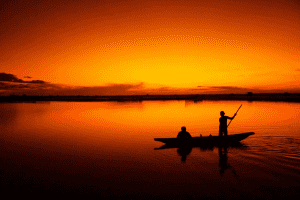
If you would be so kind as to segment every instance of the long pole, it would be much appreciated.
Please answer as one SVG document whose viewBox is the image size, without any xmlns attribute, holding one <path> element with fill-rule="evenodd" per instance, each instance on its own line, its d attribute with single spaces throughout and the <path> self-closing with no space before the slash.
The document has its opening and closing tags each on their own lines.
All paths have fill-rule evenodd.
<svg viewBox="0 0 300 200">
<path fill-rule="evenodd" d="M 241 105 L 238 109 L 234 115 L 236 115 L 239 110 L 242 106 L 242 103 Z M 233 119 L 232 119 L 228 125 L 227 126 L 228 128 L 229 126 Z"/>
</svg>

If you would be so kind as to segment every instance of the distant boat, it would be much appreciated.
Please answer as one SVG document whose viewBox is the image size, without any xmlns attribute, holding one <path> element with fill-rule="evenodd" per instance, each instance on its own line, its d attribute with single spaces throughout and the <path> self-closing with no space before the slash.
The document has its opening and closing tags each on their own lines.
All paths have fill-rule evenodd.
<svg viewBox="0 0 300 200">
<path fill-rule="evenodd" d="M 215 146 L 230 145 L 236 143 L 237 143 L 251 135 L 256 134 L 253 132 L 245 132 L 247 133 L 243 133 L 230 135 L 219 137 L 221 136 L 214 136 L 198 137 L 194 137 L 185 139 L 177 138 L 154 138 L 155 142 L 156 141 L 162 142 L 169 146 L 179 147 L 184 146 Z"/>
</svg>

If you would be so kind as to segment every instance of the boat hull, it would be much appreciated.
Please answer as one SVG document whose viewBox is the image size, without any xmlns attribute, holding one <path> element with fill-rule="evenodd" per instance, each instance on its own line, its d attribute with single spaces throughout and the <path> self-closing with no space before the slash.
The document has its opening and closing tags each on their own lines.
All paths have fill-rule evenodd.
<svg viewBox="0 0 300 200">
<path fill-rule="evenodd" d="M 220 137 L 220 136 L 197 137 L 187 138 L 188 139 L 170 138 L 154 138 L 155 141 L 163 142 L 169 146 L 199 146 L 208 145 L 206 146 L 212 145 L 216 146 L 221 145 L 228 145 L 232 144 L 237 143 L 246 138 L 249 136 L 254 134 L 254 132 L 249 132 L 245 133 L 230 135 Z"/>
</svg>

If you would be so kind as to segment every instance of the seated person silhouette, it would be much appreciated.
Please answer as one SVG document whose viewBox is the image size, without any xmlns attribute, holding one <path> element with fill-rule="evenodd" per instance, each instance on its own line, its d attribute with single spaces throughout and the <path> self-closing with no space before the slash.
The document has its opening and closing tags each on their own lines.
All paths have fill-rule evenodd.
<svg viewBox="0 0 300 200">
<path fill-rule="evenodd" d="M 187 138 L 191 138 L 191 137 L 190 133 L 186 131 L 186 127 L 182 126 L 184 127 L 181 127 L 181 131 L 178 133 L 177 138 L 186 139 Z"/>
</svg>

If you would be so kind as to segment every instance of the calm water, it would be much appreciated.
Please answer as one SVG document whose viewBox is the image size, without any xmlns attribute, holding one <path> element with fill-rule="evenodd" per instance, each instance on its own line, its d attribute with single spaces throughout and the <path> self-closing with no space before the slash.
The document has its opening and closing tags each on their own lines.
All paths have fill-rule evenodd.
<svg viewBox="0 0 300 200">
<path fill-rule="evenodd" d="M 3 192 L 13 188 L 15 192 L 8 195 L 37 195 L 41 192 L 46 195 L 95 195 L 99 197 L 111 197 L 115 199 L 135 198 L 140 199 L 169 198 L 182 199 L 186 198 L 229 199 L 240 199 L 288 197 L 298 199 L 300 186 L 300 103 L 266 102 L 216 101 L 193 102 L 189 101 L 144 101 L 142 102 L 57 102 L 0 104 L 0 120 L 1 179 Z M 218 135 L 219 111 L 224 110 L 227 116 L 232 116 L 241 104 L 243 105 L 237 116 L 228 127 L 229 134 L 248 132 L 255 132 L 255 134 L 242 141 L 241 145 L 224 149 L 213 148 L 209 149 L 193 148 L 186 152 L 176 149 L 153 150 L 163 144 L 152 139 L 156 137 L 176 137 L 181 126 L 185 126 L 192 136 Z M 187 154 L 186 160 L 182 161 L 183 153 Z"/>
</svg>

